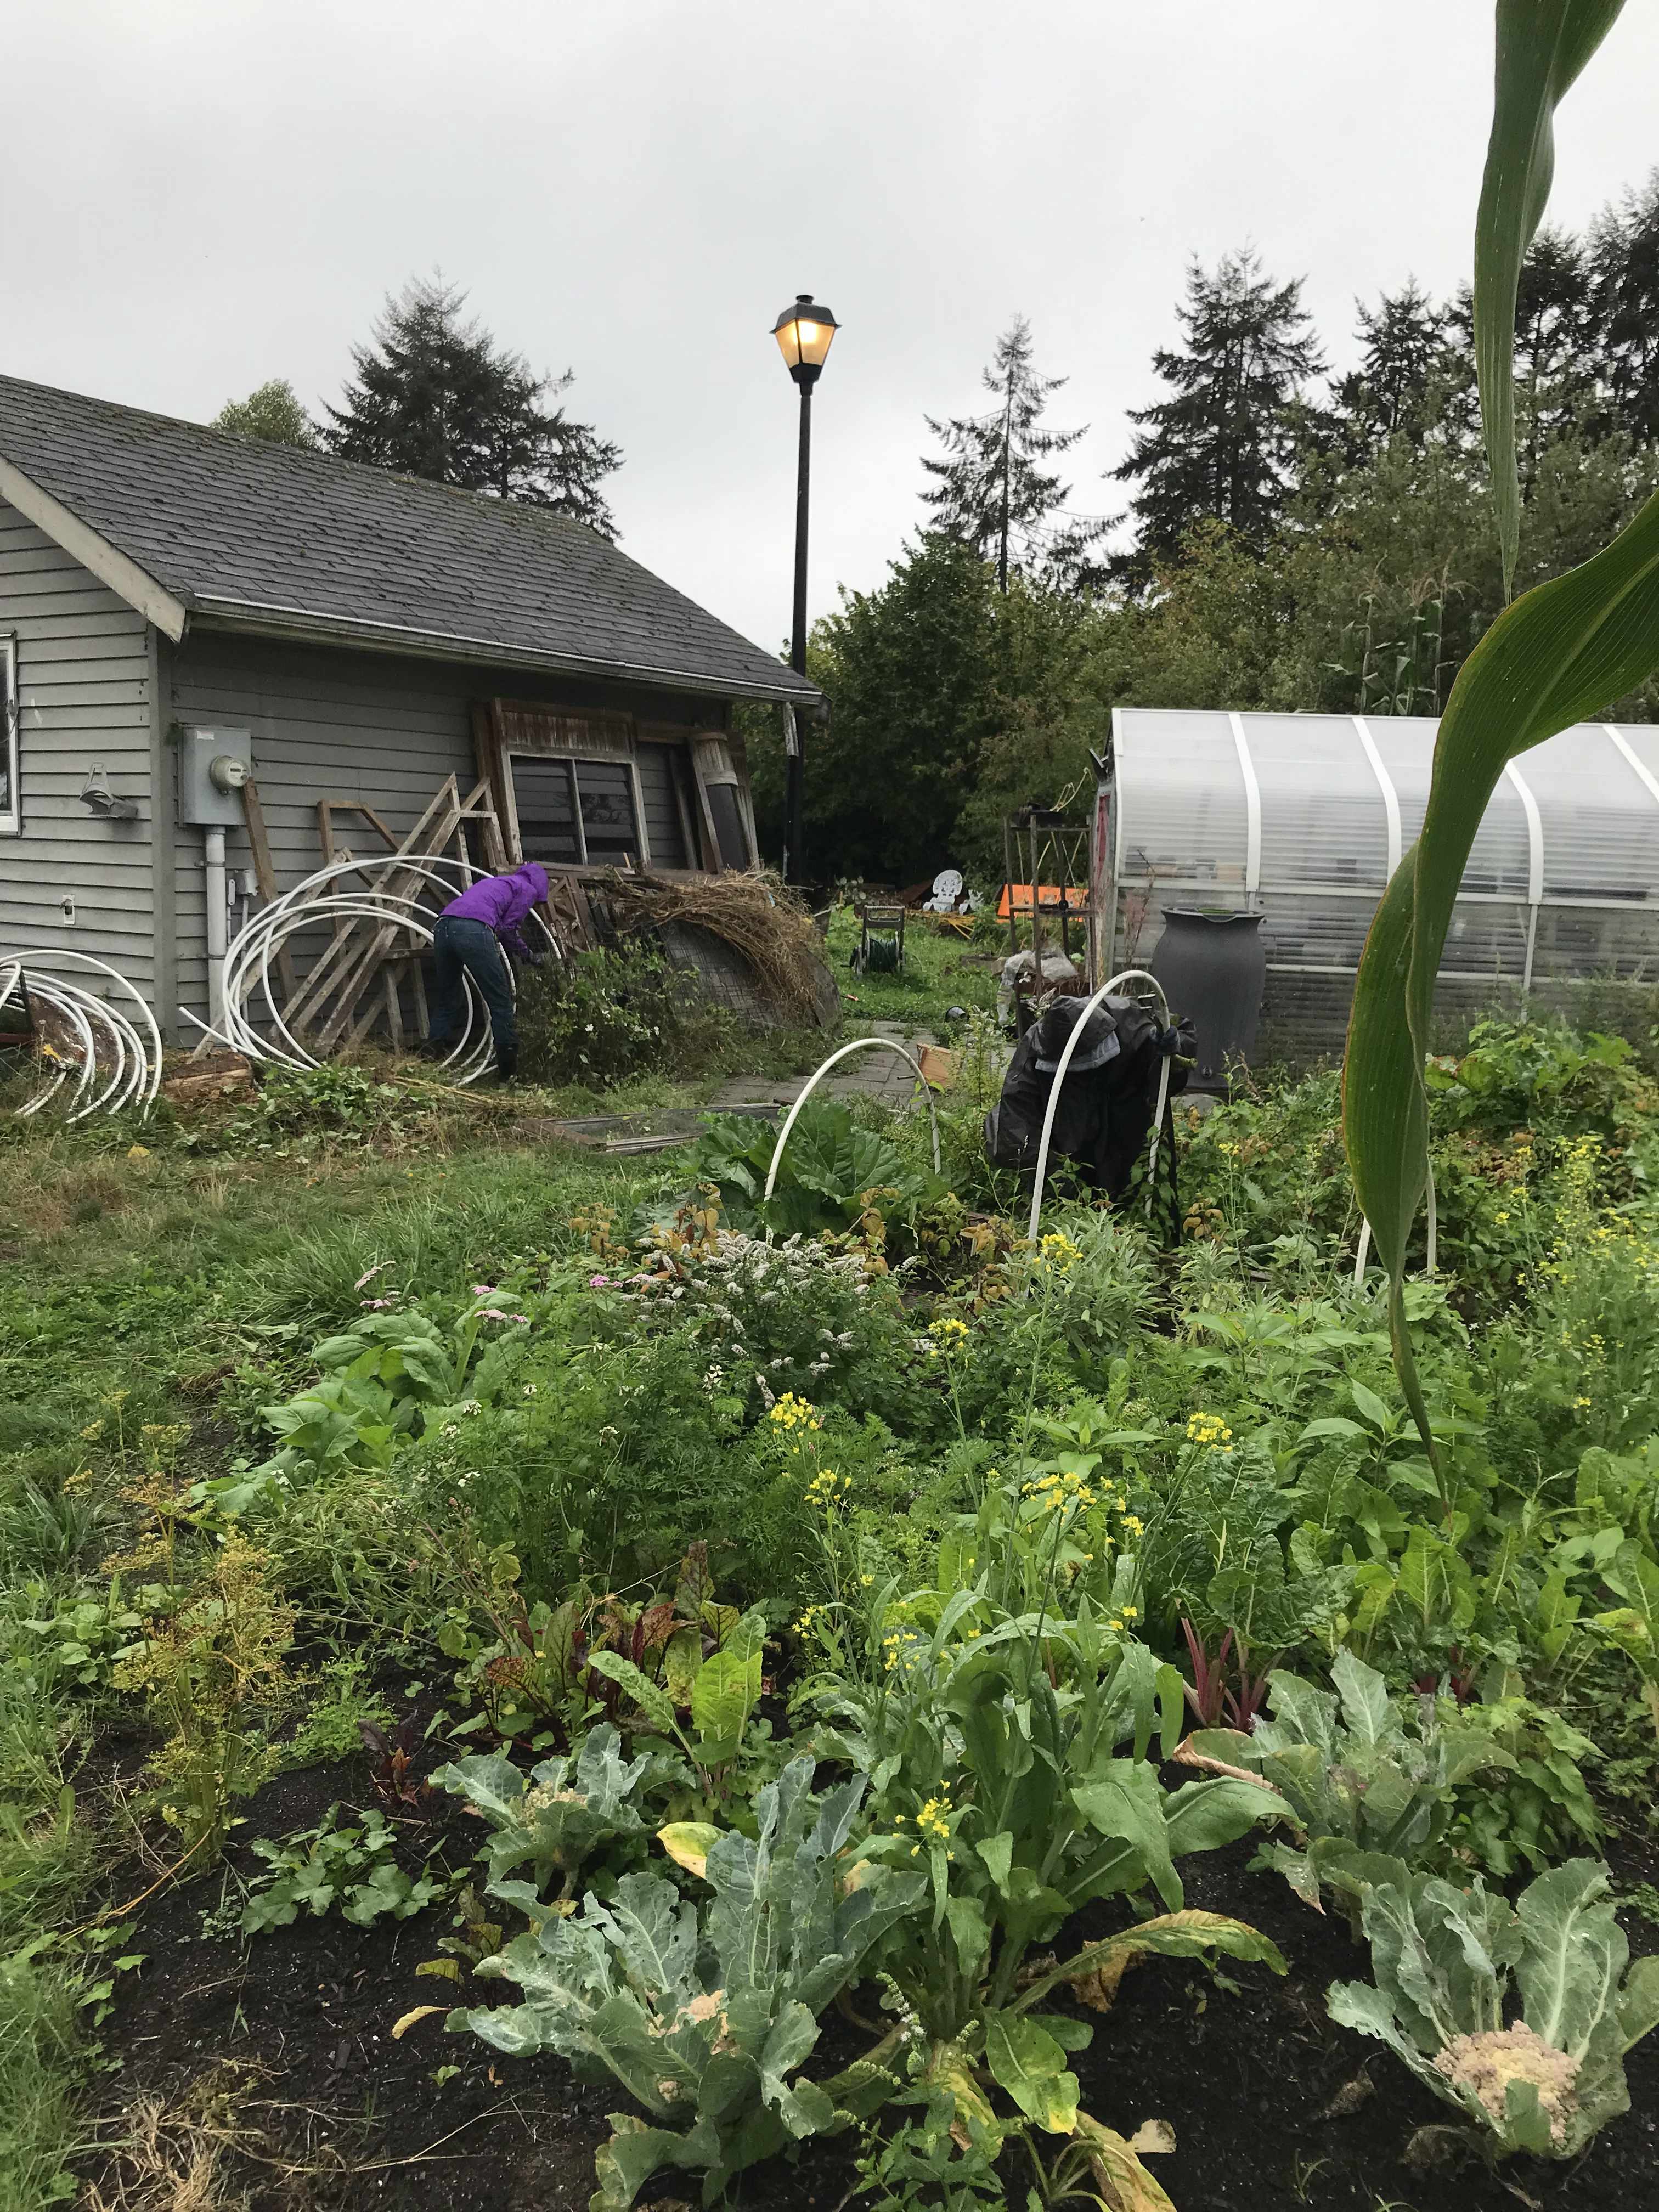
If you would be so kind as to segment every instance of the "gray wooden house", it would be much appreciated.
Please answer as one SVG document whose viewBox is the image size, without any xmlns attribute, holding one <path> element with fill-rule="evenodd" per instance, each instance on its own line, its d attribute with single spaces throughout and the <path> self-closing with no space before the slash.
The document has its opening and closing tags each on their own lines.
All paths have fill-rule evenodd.
<svg viewBox="0 0 1659 2212">
<path fill-rule="evenodd" d="M 625 860 L 665 872 L 751 866 L 756 857 L 745 762 L 729 712 L 737 699 L 816 704 L 815 689 L 584 526 L 550 514 L 36 385 L 0 377 L 0 949 L 71 948 L 112 963 L 143 993 L 172 1036 L 181 1008 L 208 1013 L 204 835 L 180 819 L 175 757 L 199 728 L 246 733 L 278 890 L 320 866 L 319 800 L 367 803 L 399 838 L 411 830 L 446 777 L 490 780 L 509 855 L 573 868 Z M 255 860 L 242 828 L 230 829 L 229 883 L 247 890 Z"/>
</svg>

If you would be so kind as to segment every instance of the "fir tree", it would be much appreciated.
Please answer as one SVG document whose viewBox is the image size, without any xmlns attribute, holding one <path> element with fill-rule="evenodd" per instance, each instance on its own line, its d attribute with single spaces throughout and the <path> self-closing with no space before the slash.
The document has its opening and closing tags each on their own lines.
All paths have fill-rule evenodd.
<svg viewBox="0 0 1659 2212">
<path fill-rule="evenodd" d="M 1202 518 L 1218 519 L 1249 544 L 1260 544 L 1271 531 L 1291 488 L 1291 465 L 1304 414 L 1299 398 L 1305 380 L 1323 374 L 1324 364 L 1301 302 L 1299 279 L 1275 287 L 1249 249 L 1224 258 L 1212 274 L 1194 262 L 1188 272 L 1186 303 L 1176 311 L 1186 340 L 1182 351 L 1158 350 L 1154 368 L 1171 389 L 1170 396 L 1129 416 L 1142 428 L 1115 477 L 1141 484 L 1131 504 L 1139 526 L 1136 551 L 1113 565 L 1133 582 L 1144 582 L 1154 560 L 1175 556 L 1189 532 Z"/>
<path fill-rule="evenodd" d="M 1419 441 L 1426 428 L 1434 394 L 1451 373 L 1451 342 L 1447 315 L 1411 277 L 1398 293 L 1382 295 L 1374 308 L 1357 301 L 1358 334 L 1364 348 L 1359 367 L 1342 379 L 1336 390 L 1338 417 L 1346 448 L 1352 459 L 1358 459 L 1399 433 Z"/>
<path fill-rule="evenodd" d="M 574 380 L 535 375 L 520 356 L 499 349 L 482 325 L 462 319 L 465 295 L 451 286 L 416 282 L 387 304 L 375 327 L 373 346 L 352 349 L 355 377 L 322 433 L 327 447 L 337 456 L 556 510 L 612 537 L 616 527 L 600 487 L 604 478 L 621 465 L 621 449 L 556 404 Z"/>
<path fill-rule="evenodd" d="M 1644 444 L 1659 441 L 1659 172 L 1656 168 L 1641 191 L 1630 193 L 1619 210 L 1609 210 L 1592 228 L 1589 247 L 1601 342 L 1602 377 L 1614 428 Z"/>
<path fill-rule="evenodd" d="M 996 344 L 993 365 L 982 373 L 982 383 L 998 404 L 984 416 L 940 421 L 927 416 L 928 428 L 945 447 L 944 458 L 924 458 L 923 466 L 935 482 L 921 494 L 939 533 L 995 562 L 999 589 L 1007 592 L 1011 572 L 1020 569 L 1065 586 L 1077 581 L 1090 548 L 1106 527 L 1104 521 L 1068 520 L 1060 514 L 1070 489 L 1042 465 L 1077 444 L 1088 426 L 1067 432 L 1046 431 L 1040 422 L 1049 398 L 1067 380 L 1037 376 L 1033 368 L 1031 335 L 1027 319 L 1018 316 Z"/>
<path fill-rule="evenodd" d="M 246 400 L 228 402 L 210 426 L 254 440 L 313 450 L 319 443 L 315 428 L 288 380 L 271 380 L 253 391 Z"/>
</svg>

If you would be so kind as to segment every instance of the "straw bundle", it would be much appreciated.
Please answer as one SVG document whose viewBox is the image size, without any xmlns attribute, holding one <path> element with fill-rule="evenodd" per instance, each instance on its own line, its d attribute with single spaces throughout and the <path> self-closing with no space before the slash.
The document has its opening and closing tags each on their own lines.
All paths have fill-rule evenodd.
<svg viewBox="0 0 1659 2212">
<path fill-rule="evenodd" d="M 601 893 L 620 928 L 652 928 L 674 923 L 700 927 L 733 947 L 753 968 L 767 996 L 780 1013 L 804 1024 L 823 1024 L 823 955 L 810 912 L 775 872 L 768 871 L 675 879 L 645 872 L 611 871 L 604 879 Z"/>
</svg>

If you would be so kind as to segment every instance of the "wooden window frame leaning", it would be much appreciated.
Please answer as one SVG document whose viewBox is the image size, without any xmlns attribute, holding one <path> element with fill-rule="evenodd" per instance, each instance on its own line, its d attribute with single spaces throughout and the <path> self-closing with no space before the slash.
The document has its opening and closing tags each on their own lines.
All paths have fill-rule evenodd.
<svg viewBox="0 0 1659 2212">
<path fill-rule="evenodd" d="M 752 868 L 758 851 L 750 793 L 747 786 L 741 741 L 723 732 L 692 729 L 671 736 L 642 733 L 634 715 L 604 710 L 574 710 L 497 698 L 472 707 L 472 728 L 478 775 L 489 785 L 509 860 L 515 866 L 524 860 L 512 765 L 516 757 L 567 761 L 574 769 L 580 762 L 610 761 L 627 766 L 641 869 L 653 867 L 639 763 L 640 747 L 656 744 L 681 753 L 688 763 L 694 817 L 678 775 L 672 781 L 689 851 L 698 856 L 691 869 L 657 868 L 669 876 L 720 872 L 724 866 L 708 793 L 714 784 L 732 787 Z M 580 859 L 574 863 L 548 863 L 550 875 L 598 873 L 586 861 L 578 792 L 572 792 Z"/>
<path fill-rule="evenodd" d="M 0 809 L 0 836 L 20 837 L 23 835 L 21 790 L 21 696 L 18 674 L 18 641 L 15 633 L 0 634 L 0 754 L 4 760 L 8 803 Z"/>
</svg>

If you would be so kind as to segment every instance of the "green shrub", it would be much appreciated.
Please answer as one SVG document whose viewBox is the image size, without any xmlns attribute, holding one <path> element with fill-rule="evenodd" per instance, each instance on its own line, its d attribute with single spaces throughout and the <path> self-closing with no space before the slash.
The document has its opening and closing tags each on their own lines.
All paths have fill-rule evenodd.
<svg viewBox="0 0 1659 2212">
<path fill-rule="evenodd" d="M 518 1003 L 520 1071 L 527 1079 L 551 1085 L 577 1085 L 597 1089 L 646 1072 L 690 1073 L 716 1056 L 729 1018 L 708 1002 L 694 975 L 672 966 L 655 951 L 639 948 L 623 954 L 609 951 L 582 951 L 566 963 L 552 961 L 520 975 Z"/>
</svg>

